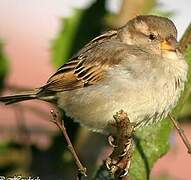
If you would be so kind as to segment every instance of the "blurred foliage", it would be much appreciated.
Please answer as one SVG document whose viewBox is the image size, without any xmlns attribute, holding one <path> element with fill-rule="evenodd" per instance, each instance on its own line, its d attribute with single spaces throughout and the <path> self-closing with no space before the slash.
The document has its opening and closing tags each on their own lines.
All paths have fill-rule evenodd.
<svg viewBox="0 0 191 180">
<path fill-rule="evenodd" d="M 154 7 L 150 10 L 150 14 L 157 15 L 169 18 L 175 16 L 176 14 L 177 13 L 173 10 L 170 10 L 166 11 L 168 10 L 163 10 L 163 4 L 156 3 L 155 6 L 152 6 Z"/>
<path fill-rule="evenodd" d="M 26 175 L 28 172 L 28 168 L 30 160 L 30 155 L 27 153 L 29 152 L 26 148 L 26 146 L 24 146 L 21 144 L 15 143 L 12 141 L 9 141 L 5 142 L 1 142 L 0 149 L 0 174 L 3 175 L 10 175 L 21 174 Z M 19 155 L 23 154 L 22 155 L 22 156 Z"/>
<path fill-rule="evenodd" d="M 124 25 L 127 21 L 131 19 L 137 15 L 144 14 L 149 14 L 147 13 L 152 11 L 156 5 L 157 5 L 156 0 L 123 0 L 121 6 L 119 13 L 114 15 L 111 14 L 107 15 L 105 19 L 107 24 L 110 26 L 108 27 L 117 28 L 118 28 Z"/>
<path fill-rule="evenodd" d="M 55 66 L 59 66 L 66 62 L 70 56 L 74 37 L 75 37 L 80 21 L 80 19 L 83 13 L 83 10 L 76 9 L 72 16 L 69 17 L 71 18 L 63 18 L 62 21 L 61 31 L 56 39 L 54 40 L 53 45 L 52 51 L 53 57 L 52 59 Z"/>
<path fill-rule="evenodd" d="M 0 143 L 0 174 L 4 174 L 11 171 L 11 167 L 9 162 L 12 162 L 12 158 L 10 158 L 10 153 L 8 157 L 7 154 L 11 148 L 11 143 L 7 141 L 3 141 L 3 139 Z M 8 66 L 9 66 L 7 57 L 6 56 L 3 49 L 3 43 L 0 39 L 0 92 L 2 91 L 4 86 L 5 78 L 8 73 Z M 13 155 L 12 157 L 14 158 Z"/>
<path fill-rule="evenodd" d="M 188 81 L 185 87 L 185 92 L 186 92 L 185 96 L 182 96 L 180 102 L 181 103 L 180 107 L 176 107 L 175 111 L 180 112 L 180 117 L 185 116 L 190 113 L 191 103 L 191 95 L 190 97 L 191 89 L 191 85 L 190 87 L 191 81 L 191 70 L 189 67 L 188 77 Z M 187 47 L 185 51 L 185 58 L 186 58 L 190 68 L 191 66 L 191 43 L 186 45 L 188 46 Z"/>
<path fill-rule="evenodd" d="M 103 19 L 106 13 L 105 4 L 105 0 L 97 0 L 87 9 L 82 10 L 76 9 L 75 8 L 72 16 L 68 18 L 63 18 L 61 26 L 61 30 L 59 34 L 55 40 L 53 41 L 52 56 L 53 63 L 55 66 L 59 66 L 63 64 L 69 60 L 69 58 L 70 58 L 90 40 L 94 37 L 98 35 L 102 32 L 104 28 Z"/>
<path fill-rule="evenodd" d="M 1 40 L 0 41 L 0 91 L 3 87 L 4 81 L 6 76 L 8 73 L 8 61 L 6 56 L 3 50 L 3 44 Z"/>
</svg>

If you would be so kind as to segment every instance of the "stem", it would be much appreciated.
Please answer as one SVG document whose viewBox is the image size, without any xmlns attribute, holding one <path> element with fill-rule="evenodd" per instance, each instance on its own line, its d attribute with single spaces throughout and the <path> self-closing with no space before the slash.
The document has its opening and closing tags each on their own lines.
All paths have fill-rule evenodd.
<svg viewBox="0 0 191 180">
<path fill-rule="evenodd" d="M 191 44 L 191 23 L 190 23 L 182 37 L 179 43 L 181 48 L 182 52 L 186 52 L 185 51 L 187 48 L 188 44 Z"/>
<path fill-rule="evenodd" d="M 191 154 L 191 145 L 188 139 L 185 134 L 183 129 L 181 127 L 177 120 L 174 118 L 176 117 L 174 117 L 170 114 L 169 113 L 169 118 L 170 118 L 173 124 L 177 130 L 181 138 L 187 149 L 189 154 Z"/>
<path fill-rule="evenodd" d="M 78 157 L 73 146 L 69 137 L 67 133 L 66 129 L 64 125 L 64 122 L 63 124 L 60 116 L 60 115 L 57 114 L 59 113 L 54 112 L 54 110 L 49 111 L 51 112 L 53 118 L 52 122 L 53 121 L 60 130 L 65 138 L 67 142 L 68 148 L 74 158 L 76 165 L 78 168 L 78 179 L 81 179 L 82 176 L 87 176 L 86 172 L 86 168 L 83 166 Z"/>
</svg>

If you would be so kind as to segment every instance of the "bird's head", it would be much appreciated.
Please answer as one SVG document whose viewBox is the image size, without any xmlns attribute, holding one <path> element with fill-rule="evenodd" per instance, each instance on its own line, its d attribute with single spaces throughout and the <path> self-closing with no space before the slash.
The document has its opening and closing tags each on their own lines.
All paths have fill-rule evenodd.
<svg viewBox="0 0 191 180">
<path fill-rule="evenodd" d="M 144 16 L 138 16 L 131 20 L 123 27 L 119 30 L 118 34 L 121 41 L 128 44 L 135 45 L 142 48 L 157 54 L 173 52 L 176 52 L 178 48 L 177 37 L 177 30 L 173 22 L 170 20 L 166 18 L 157 16 L 150 15 Z"/>
</svg>

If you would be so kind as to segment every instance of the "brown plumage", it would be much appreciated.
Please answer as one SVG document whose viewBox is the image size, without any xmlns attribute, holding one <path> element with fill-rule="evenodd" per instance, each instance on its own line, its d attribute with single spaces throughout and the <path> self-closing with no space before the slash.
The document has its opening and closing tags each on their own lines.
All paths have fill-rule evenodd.
<svg viewBox="0 0 191 180">
<path fill-rule="evenodd" d="M 116 57 L 115 62 L 112 62 L 111 60 L 115 52 L 116 55 L 116 51 L 112 48 L 116 48 L 109 42 L 114 41 L 112 42 L 117 43 L 117 31 L 109 31 L 97 37 L 91 41 L 76 55 L 65 64 L 61 67 L 58 70 L 54 75 L 50 77 L 46 84 L 43 88 L 43 90 L 58 91 L 62 91 L 71 90 L 91 85 L 102 79 L 106 70 L 114 63 L 117 64 L 121 59 Z M 121 49 L 123 48 L 121 45 Z"/>
</svg>

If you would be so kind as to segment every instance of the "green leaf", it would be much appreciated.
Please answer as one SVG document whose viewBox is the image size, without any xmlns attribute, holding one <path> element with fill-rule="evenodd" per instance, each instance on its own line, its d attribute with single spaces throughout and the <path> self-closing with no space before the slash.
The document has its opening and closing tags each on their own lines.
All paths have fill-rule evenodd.
<svg viewBox="0 0 191 180">
<path fill-rule="evenodd" d="M 155 162 L 168 151 L 169 147 L 169 141 L 168 141 L 170 133 L 172 129 L 172 125 L 168 119 L 165 119 L 161 121 L 161 122 L 150 125 L 141 129 L 136 133 L 135 144 L 136 148 L 134 154 L 133 153 L 132 165 L 130 171 L 130 177 L 133 177 L 133 179 L 140 180 L 145 180 L 149 179 L 149 176 L 152 168 Z"/>
<path fill-rule="evenodd" d="M 191 75 L 191 70 L 189 67 L 188 78 L 188 83 L 186 85 L 185 89 L 186 93 L 185 96 L 182 97 L 180 101 L 181 103 L 181 107 L 180 105 L 177 109 L 176 107 L 176 111 L 180 111 L 181 112 L 177 115 L 179 116 L 181 121 L 184 120 L 190 121 L 190 118 L 186 118 L 189 117 L 191 114 L 190 110 L 191 108 L 191 95 L 190 97 L 191 91 L 191 77 L 190 79 Z M 190 68 L 191 66 L 191 44 L 188 44 L 187 47 L 185 54 L 185 56 L 189 65 Z"/>
<path fill-rule="evenodd" d="M 71 18 L 66 18 L 62 19 L 62 25 L 61 30 L 58 36 L 53 42 L 53 46 L 52 50 L 53 54 L 53 64 L 57 67 L 65 63 L 68 59 L 70 55 L 73 43 L 74 38 L 78 28 L 82 14 L 83 14 L 83 10 L 75 9 L 73 15 L 69 17 Z"/>
<path fill-rule="evenodd" d="M 5 78 L 8 73 L 8 65 L 9 67 L 8 62 L 7 57 L 6 57 L 4 52 L 3 49 L 3 44 L 0 40 L 0 91 L 3 87 Z"/>
</svg>

